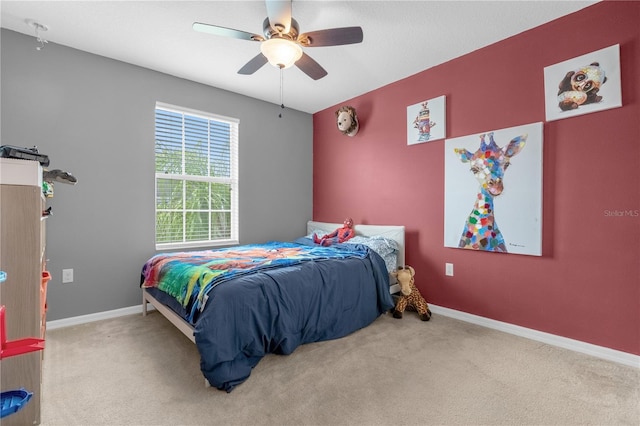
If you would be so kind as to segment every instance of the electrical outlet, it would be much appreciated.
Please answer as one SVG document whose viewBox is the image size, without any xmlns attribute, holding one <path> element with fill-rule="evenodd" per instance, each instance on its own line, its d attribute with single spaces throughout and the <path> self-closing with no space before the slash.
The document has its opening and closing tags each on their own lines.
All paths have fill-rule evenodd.
<svg viewBox="0 0 640 426">
<path fill-rule="evenodd" d="M 453 264 L 451 263 L 446 263 L 445 266 L 445 274 L 448 276 L 453 276 L 454 274 L 453 268 Z"/>
<path fill-rule="evenodd" d="M 62 272 L 62 283 L 69 283 L 73 282 L 73 269 L 63 269 Z"/>
</svg>

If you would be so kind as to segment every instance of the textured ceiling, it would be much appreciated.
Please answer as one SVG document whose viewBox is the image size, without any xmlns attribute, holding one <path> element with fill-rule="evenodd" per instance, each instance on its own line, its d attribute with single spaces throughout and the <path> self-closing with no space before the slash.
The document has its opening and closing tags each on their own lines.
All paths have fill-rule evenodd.
<svg viewBox="0 0 640 426">
<path fill-rule="evenodd" d="M 595 3 L 598 0 L 582 1 L 319 1 L 294 0 L 292 6 L 293 17 L 298 21 L 301 32 L 348 26 L 362 26 L 364 34 L 364 43 L 344 46 L 306 48 L 305 52 L 322 65 L 329 73 L 316 82 L 294 67 L 283 71 L 284 103 L 289 107 L 311 114 L 532 28 Z M 35 29 L 25 21 L 34 20 L 49 27 L 41 36 L 49 41 L 271 102 L 280 104 L 280 71 L 268 64 L 250 76 L 236 74 L 238 70 L 259 52 L 259 43 L 199 33 L 192 30 L 192 22 L 198 21 L 260 34 L 266 10 L 263 0 L 249 1 L 4 1 L 0 2 L 2 27 L 35 37 Z"/>
</svg>

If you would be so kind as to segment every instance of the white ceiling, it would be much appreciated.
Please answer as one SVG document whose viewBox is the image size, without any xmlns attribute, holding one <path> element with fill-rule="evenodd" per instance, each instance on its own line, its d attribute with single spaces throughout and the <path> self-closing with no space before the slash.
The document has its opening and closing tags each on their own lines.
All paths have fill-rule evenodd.
<svg viewBox="0 0 640 426">
<path fill-rule="evenodd" d="M 341 46 L 308 48 L 304 51 L 329 71 L 326 77 L 315 82 L 295 67 L 283 71 L 284 102 L 287 107 L 310 113 L 314 113 L 370 91 L 540 25 L 593 4 L 599 0 L 531 1 L 323 1 L 293 0 L 292 11 L 303 33 L 327 28 L 362 26 L 365 40 L 360 44 Z M 263 0 L 246 1 L 9 1 L 1 0 L 1 27 L 34 36 L 36 31 L 25 20 L 34 20 L 49 27 L 41 36 L 49 41 L 271 102 L 280 104 L 279 70 L 268 64 L 250 76 L 236 74 L 238 70 L 259 52 L 259 43 L 210 35 L 192 31 L 191 24 L 198 21 L 260 34 L 266 11 Z M 38 45 L 34 37 L 34 49 Z"/>
</svg>

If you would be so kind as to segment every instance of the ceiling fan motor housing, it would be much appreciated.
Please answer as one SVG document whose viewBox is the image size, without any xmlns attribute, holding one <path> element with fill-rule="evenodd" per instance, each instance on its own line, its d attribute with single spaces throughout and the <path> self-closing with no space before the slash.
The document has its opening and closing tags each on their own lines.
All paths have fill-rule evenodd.
<svg viewBox="0 0 640 426">
<path fill-rule="evenodd" d="M 266 18 L 263 23 L 263 32 L 266 39 L 277 38 L 282 38 L 287 39 L 291 41 L 296 41 L 299 33 L 299 27 L 297 21 L 291 17 L 291 22 L 290 29 L 288 33 L 284 33 L 284 26 L 279 24 L 275 24 L 273 28 L 270 24 L 269 19 L 270 18 Z"/>
</svg>

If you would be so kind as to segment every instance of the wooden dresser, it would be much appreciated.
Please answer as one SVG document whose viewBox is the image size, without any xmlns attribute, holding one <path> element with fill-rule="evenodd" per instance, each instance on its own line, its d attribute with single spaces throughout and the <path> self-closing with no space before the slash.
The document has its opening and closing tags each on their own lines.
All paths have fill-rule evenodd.
<svg viewBox="0 0 640 426">
<path fill-rule="evenodd" d="M 0 305 L 5 305 L 6 333 L 7 341 L 31 337 L 44 339 L 45 327 L 45 301 L 46 297 L 45 264 L 44 250 L 45 246 L 45 221 L 43 215 L 45 200 L 42 191 L 42 168 L 38 162 L 14 159 L 0 158 L 0 270 L 6 272 L 6 280 L 0 284 Z M 7 416 L 0 421 L 3 426 L 40 424 L 42 365 L 43 350 L 5 358 L 0 361 L 0 390 L 6 391 L 23 388 L 34 394 L 31 399 L 20 411 Z"/>
</svg>

